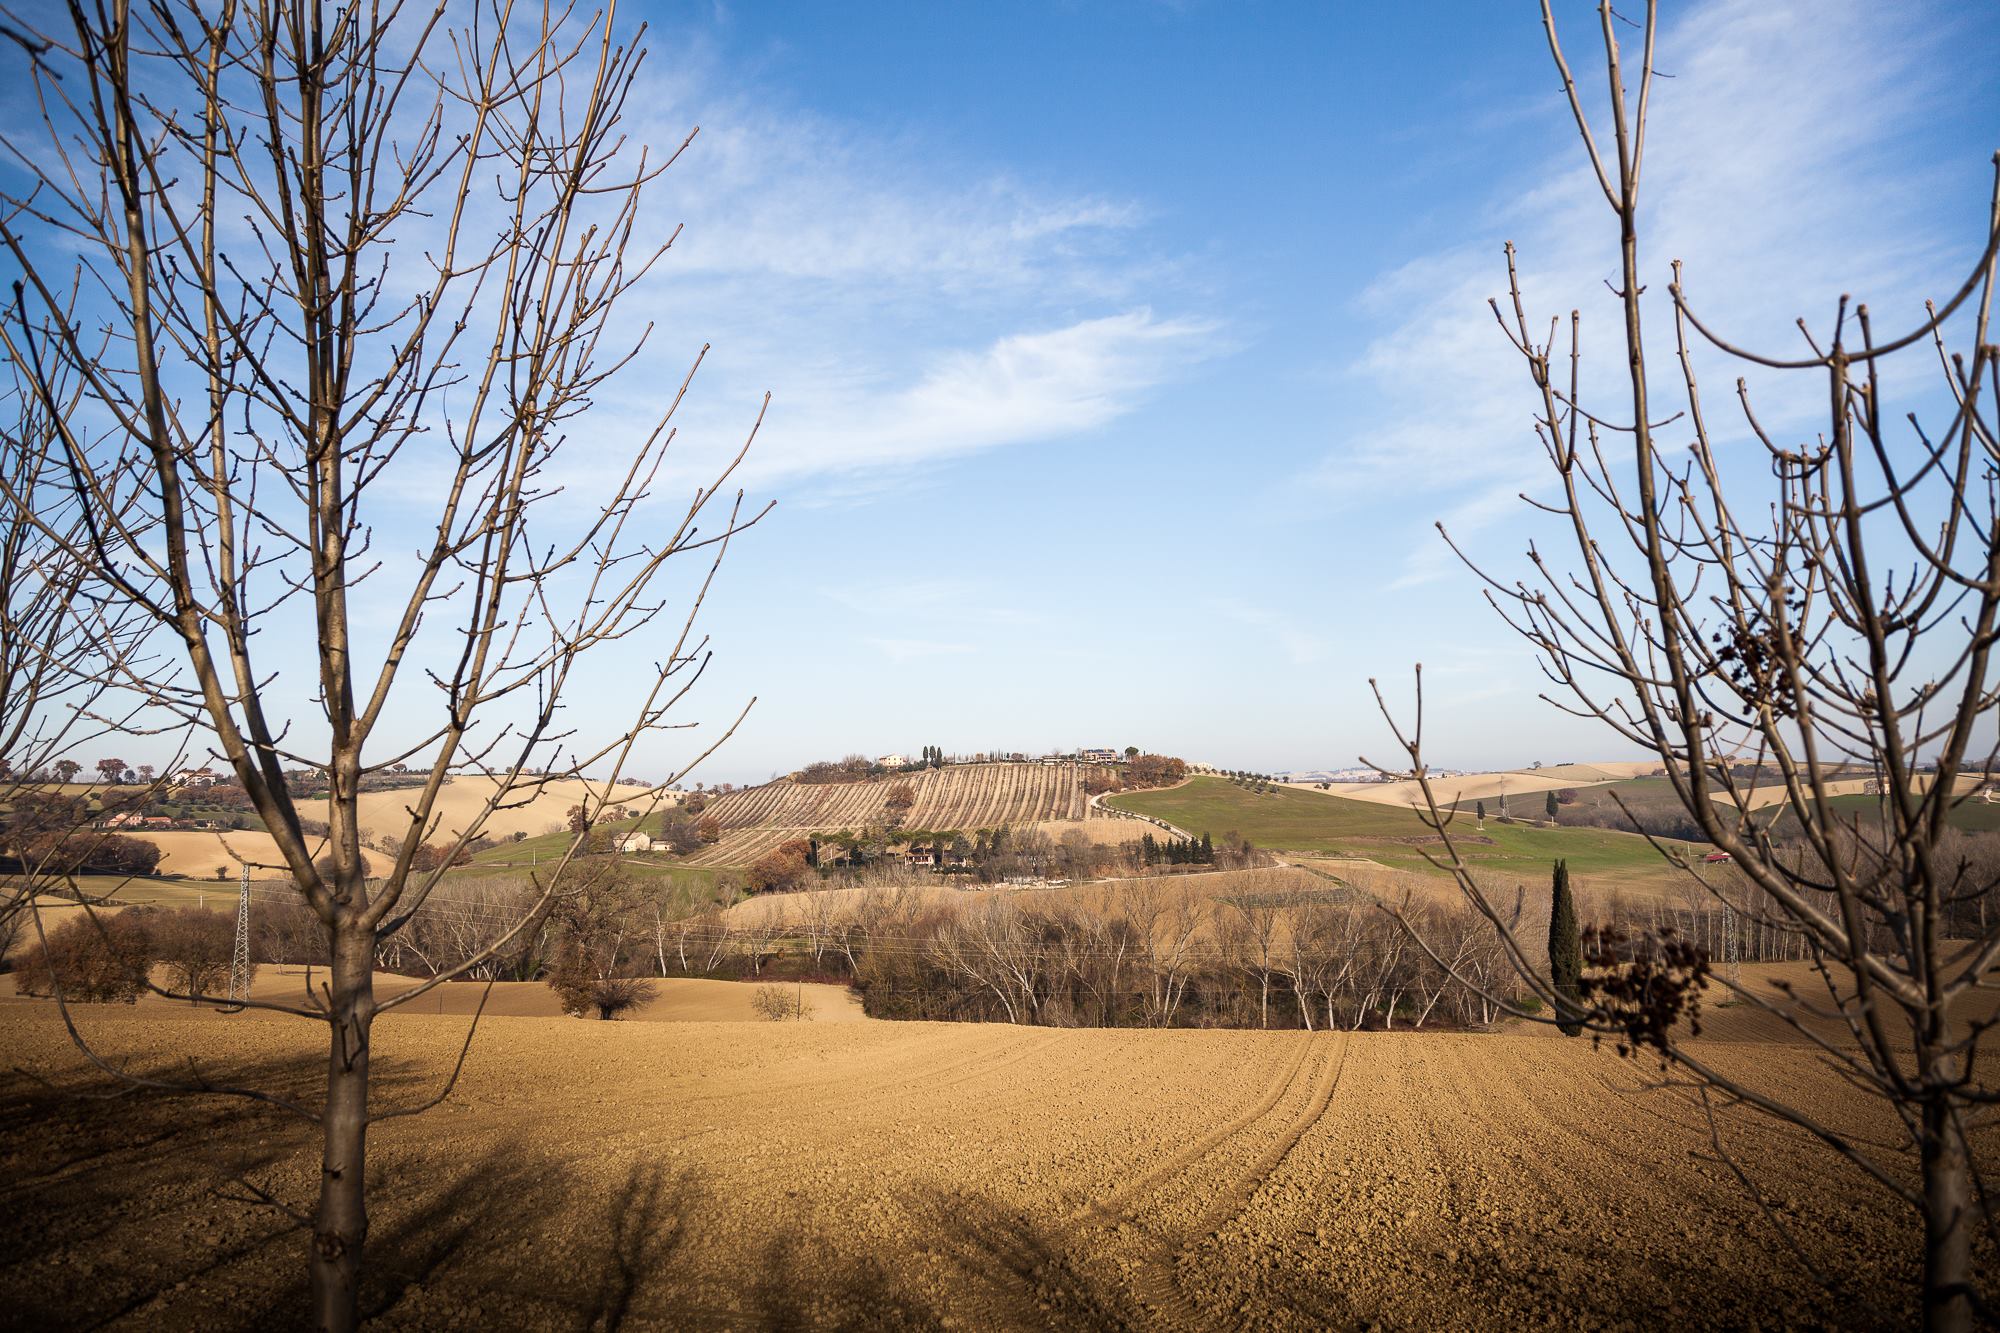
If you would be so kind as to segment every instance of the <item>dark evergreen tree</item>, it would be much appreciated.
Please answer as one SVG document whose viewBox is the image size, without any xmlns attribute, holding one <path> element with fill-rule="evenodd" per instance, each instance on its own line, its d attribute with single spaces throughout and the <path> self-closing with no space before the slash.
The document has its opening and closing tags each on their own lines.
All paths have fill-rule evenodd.
<svg viewBox="0 0 2000 1333">
<path fill-rule="evenodd" d="M 1547 792 L 1545 800 L 1545 813 L 1552 825 L 1557 817 L 1558 803 L 1555 791 L 1552 789 Z"/>
<path fill-rule="evenodd" d="M 1564 1035 L 1575 1036 L 1581 1032 L 1581 988 L 1582 954 L 1580 935 L 1566 861 L 1557 860 L 1554 868 L 1548 945 L 1551 981 L 1556 992 L 1558 1025 Z"/>
<path fill-rule="evenodd" d="M 1213 845 L 1209 833 L 1205 831 L 1201 838 L 1201 861 L 1205 864 L 1214 864 L 1214 854 Z"/>
</svg>

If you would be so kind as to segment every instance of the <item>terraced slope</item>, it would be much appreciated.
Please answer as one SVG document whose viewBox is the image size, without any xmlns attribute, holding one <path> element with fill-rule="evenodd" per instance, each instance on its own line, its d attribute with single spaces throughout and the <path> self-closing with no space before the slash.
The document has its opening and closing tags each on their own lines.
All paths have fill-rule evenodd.
<svg viewBox="0 0 2000 1333">
<path fill-rule="evenodd" d="M 786 778 L 716 798 L 707 809 L 724 828 L 723 840 L 688 860 L 693 865 L 742 865 L 786 841 L 809 833 L 856 829 L 885 822 L 885 802 L 895 786 L 908 783 L 916 802 L 901 821 L 906 828 L 971 830 L 1085 819 L 1087 810 L 1078 766 L 1013 763 L 957 764 L 881 780 L 842 784 L 805 784 Z"/>
</svg>

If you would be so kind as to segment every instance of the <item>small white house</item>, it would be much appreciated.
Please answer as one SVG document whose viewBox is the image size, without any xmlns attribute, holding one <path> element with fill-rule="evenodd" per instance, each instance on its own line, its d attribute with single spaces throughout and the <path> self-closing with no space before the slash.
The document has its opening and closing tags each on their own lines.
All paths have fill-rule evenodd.
<svg viewBox="0 0 2000 1333">
<path fill-rule="evenodd" d="M 876 763 L 885 768 L 900 768 L 910 763 L 906 756 L 899 754 L 889 754 L 878 757 Z"/>
<path fill-rule="evenodd" d="M 655 841 L 647 833 L 634 831 L 622 837 L 617 845 L 620 853 L 651 852 Z"/>
</svg>

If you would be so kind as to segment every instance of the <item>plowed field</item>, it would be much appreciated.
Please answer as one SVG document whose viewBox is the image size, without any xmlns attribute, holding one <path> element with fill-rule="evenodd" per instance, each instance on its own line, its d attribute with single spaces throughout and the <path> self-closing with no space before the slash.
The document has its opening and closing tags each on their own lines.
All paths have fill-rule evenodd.
<svg viewBox="0 0 2000 1333">
<path fill-rule="evenodd" d="M 1527 1036 L 1062 1030 L 916 1024 L 616 1024 L 506 1016 L 481 1033 L 458 1093 L 440 1110 L 375 1130 L 371 1310 L 381 1328 L 784 1327 L 1465 1328 L 1908 1324 L 1916 1237 L 1886 1197 L 1797 1135 L 1736 1114 L 1721 1115 L 1721 1138 L 1792 1235 L 1788 1243 L 1714 1153 L 1707 1119 L 1685 1093 L 1642 1088 L 1651 1071 L 1576 1041 Z M 294 1316 L 304 1240 L 272 1212 L 232 1198 L 231 1173 L 303 1205 L 318 1167 L 305 1130 L 268 1107 L 189 1099 L 67 1100 L 13 1071 L 5 1074 L 0 1280 L 10 1321 L 243 1327 Z M 205 1072 L 284 1085 L 309 1080 L 318 1060 L 303 1024 L 250 1016 L 163 1023 L 123 1009 L 85 1015 L 110 1057 L 154 1069 L 191 1050 Z M 1798 1045 L 1712 1042 L 1715 1060 L 1783 1083 L 1838 1126 L 1878 1130 L 1865 1103 L 1826 1077 Z M 454 1057 L 464 1021 L 412 1013 L 384 1021 L 377 1056 L 395 1104 L 428 1092 Z M 0 1012 L 6 1062 L 79 1086 L 86 1076 L 51 1015 L 15 1004 Z M 1844 1284 L 1831 1296 L 1807 1271 L 1807 1259 Z"/>
<path fill-rule="evenodd" d="M 1033 825 L 1082 827 L 1089 813 L 1077 765 L 1045 765 L 1030 763 L 958 764 L 870 781 L 836 784 L 808 784 L 787 778 L 714 798 L 707 810 L 723 827 L 722 841 L 687 859 L 693 866 L 745 865 L 784 842 L 814 832 L 857 829 L 886 822 L 888 795 L 898 786 L 908 786 L 915 803 L 899 820 L 908 829 L 965 831 Z M 1135 841 L 1142 830 L 1135 827 L 1126 834 Z"/>
</svg>

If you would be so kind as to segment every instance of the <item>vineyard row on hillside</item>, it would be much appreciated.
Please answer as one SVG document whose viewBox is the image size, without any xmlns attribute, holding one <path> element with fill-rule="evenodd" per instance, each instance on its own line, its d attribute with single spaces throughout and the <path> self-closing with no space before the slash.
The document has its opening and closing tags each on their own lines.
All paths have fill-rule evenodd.
<svg viewBox="0 0 2000 1333">
<path fill-rule="evenodd" d="M 913 828 L 970 830 L 1055 820 L 1082 820 L 1088 811 L 1079 766 L 999 763 L 955 765 L 875 781 L 839 784 L 803 784 L 788 778 L 723 796 L 709 808 L 726 832 L 761 827 L 794 831 L 852 829 L 887 822 L 887 797 L 898 785 L 907 785 L 916 801 L 899 822 Z"/>
</svg>

